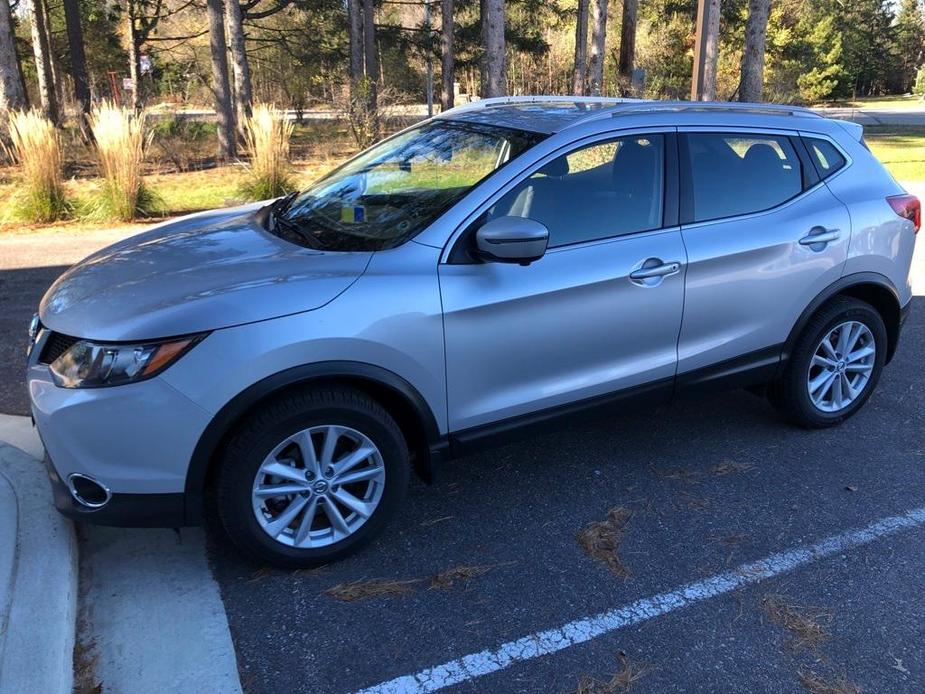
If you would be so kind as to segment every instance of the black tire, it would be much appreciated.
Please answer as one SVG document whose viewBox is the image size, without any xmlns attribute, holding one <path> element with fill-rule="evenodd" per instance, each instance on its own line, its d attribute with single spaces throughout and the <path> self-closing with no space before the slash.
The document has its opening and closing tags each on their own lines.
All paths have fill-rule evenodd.
<svg viewBox="0 0 925 694">
<path fill-rule="evenodd" d="M 885 360 L 888 341 L 886 329 L 882 318 L 875 308 L 863 301 L 849 297 L 838 297 L 823 307 L 813 316 L 797 339 L 790 357 L 778 379 L 768 386 L 768 394 L 770 401 L 781 414 L 790 421 L 805 428 L 818 429 L 837 425 L 853 415 L 863 406 L 877 385 Z M 849 320 L 860 322 L 867 326 L 874 338 L 876 352 L 870 378 L 859 396 L 845 408 L 836 412 L 827 412 L 817 407 L 812 401 L 807 390 L 807 376 L 814 351 L 825 335 L 838 325 Z"/>
<path fill-rule="evenodd" d="M 216 487 L 216 504 L 219 517 L 228 535 L 245 554 L 258 561 L 283 568 L 309 568 L 334 561 L 354 552 L 371 540 L 385 525 L 401 504 L 407 491 L 410 467 L 408 448 L 399 427 L 385 409 L 376 401 L 360 391 L 344 387 L 326 387 L 288 394 L 268 404 L 241 425 L 225 447 Z M 341 541 L 320 548 L 297 548 L 272 539 L 258 523 L 251 500 L 252 487 L 261 464 L 276 445 L 295 433 L 310 427 L 329 424 L 349 427 L 362 433 L 373 442 L 381 454 L 385 470 L 385 484 L 379 504 L 363 525 Z"/>
</svg>

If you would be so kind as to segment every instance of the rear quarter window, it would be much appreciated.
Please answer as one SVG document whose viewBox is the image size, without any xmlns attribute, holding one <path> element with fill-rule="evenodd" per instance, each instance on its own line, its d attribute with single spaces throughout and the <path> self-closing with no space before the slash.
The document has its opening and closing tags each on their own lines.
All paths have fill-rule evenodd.
<svg viewBox="0 0 925 694">
<path fill-rule="evenodd" d="M 839 150 L 830 142 L 824 139 L 812 138 L 804 138 L 812 160 L 821 179 L 825 179 L 846 165 L 846 160 Z"/>
</svg>

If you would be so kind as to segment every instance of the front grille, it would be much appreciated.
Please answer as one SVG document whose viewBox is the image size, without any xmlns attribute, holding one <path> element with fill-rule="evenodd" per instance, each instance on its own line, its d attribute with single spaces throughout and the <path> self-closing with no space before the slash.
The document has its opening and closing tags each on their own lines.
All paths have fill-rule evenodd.
<svg viewBox="0 0 925 694">
<path fill-rule="evenodd" d="M 46 341 L 38 362 L 45 364 L 51 364 L 63 354 L 80 339 L 55 332 L 51 332 Z"/>
</svg>

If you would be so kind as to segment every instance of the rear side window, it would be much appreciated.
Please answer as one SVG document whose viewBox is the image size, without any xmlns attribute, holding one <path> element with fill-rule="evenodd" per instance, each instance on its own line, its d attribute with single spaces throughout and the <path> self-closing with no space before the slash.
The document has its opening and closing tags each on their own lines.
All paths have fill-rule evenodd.
<svg viewBox="0 0 925 694">
<path fill-rule="evenodd" d="M 825 179 L 843 167 L 846 163 L 845 158 L 832 143 L 826 140 L 814 138 L 804 138 L 804 139 L 820 178 Z"/>
<path fill-rule="evenodd" d="M 784 136 L 718 133 L 688 133 L 686 151 L 688 179 L 687 192 L 690 218 L 696 222 L 753 213 L 774 207 L 800 194 L 804 188 L 800 160 L 789 138 Z"/>
</svg>

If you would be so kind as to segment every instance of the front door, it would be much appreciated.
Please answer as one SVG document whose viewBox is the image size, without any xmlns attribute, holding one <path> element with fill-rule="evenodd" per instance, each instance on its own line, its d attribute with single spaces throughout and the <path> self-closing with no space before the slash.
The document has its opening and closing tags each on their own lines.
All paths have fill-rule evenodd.
<svg viewBox="0 0 925 694">
<path fill-rule="evenodd" d="M 666 195 L 666 149 L 674 146 L 674 133 L 653 133 L 597 141 L 545 162 L 491 204 L 467 233 L 491 218 L 506 215 L 528 217 L 545 224 L 551 234 L 547 255 L 526 267 L 494 262 L 467 262 L 442 264 L 439 271 L 444 314 L 450 431 L 463 430 L 646 384 L 670 384 L 675 374 L 686 261 L 685 250 Z"/>
</svg>

